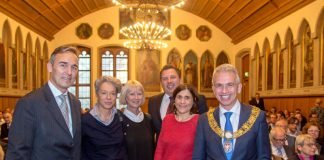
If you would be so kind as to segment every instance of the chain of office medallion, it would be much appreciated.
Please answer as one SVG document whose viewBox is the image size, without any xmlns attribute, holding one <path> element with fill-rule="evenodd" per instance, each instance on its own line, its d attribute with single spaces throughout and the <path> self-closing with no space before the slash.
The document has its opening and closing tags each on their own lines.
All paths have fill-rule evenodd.
<svg viewBox="0 0 324 160">
<path fill-rule="evenodd" d="M 255 122 L 260 112 L 260 109 L 256 107 L 253 106 L 252 109 L 251 114 L 248 120 L 244 123 L 242 127 L 235 132 L 233 134 L 233 138 L 237 138 L 243 135 L 250 130 L 253 125 Z M 224 133 L 221 128 L 220 128 L 213 115 L 215 108 L 208 110 L 207 116 L 209 124 L 209 125 L 214 132 L 222 138 L 224 137 Z"/>
</svg>

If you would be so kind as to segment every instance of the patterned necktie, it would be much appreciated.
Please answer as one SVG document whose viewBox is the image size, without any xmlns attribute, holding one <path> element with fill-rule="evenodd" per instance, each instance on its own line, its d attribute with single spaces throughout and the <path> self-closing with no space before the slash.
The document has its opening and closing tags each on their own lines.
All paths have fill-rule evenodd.
<svg viewBox="0 0 324 160">
<path fill-rule="evenodd" d="M 280 147 L 276 147 L 278 155 L 278 156 L 283 157 L 283 154 Z"/>
<path fill-rule="evenodd" d="M 226 156 L 227 160 L 231 160 L 231 159 L 233 152 L 233 128 L 230 120 L 230 116 L 234 113 L 232 112 L 225 112 L 224 114 L 226 118 L 225 127 L 224 138 L 223 142 L 223 146 Z"/>
<path fill-rule="evenodd" d="M 67 126 L 68 126 L 69 129 L 69 115 L 68 106 L 66 102 L 66 95 L 61 94 L 59 97 L 61 101 L 61 105 L 59 106 L 65 121 Z"/>
<path fill-rule="evenodd" d="M 170 100 L 167 111 L 167 114 L 169 114 L 173 112 L 174 108 L 174 100 L 172 96 L 169 97 Z"/>
</svg>

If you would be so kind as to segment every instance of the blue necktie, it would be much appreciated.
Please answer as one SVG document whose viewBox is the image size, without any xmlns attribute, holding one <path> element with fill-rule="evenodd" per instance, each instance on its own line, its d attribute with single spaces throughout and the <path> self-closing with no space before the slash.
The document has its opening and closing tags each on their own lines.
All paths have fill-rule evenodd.
<svg viewBox="0 0 324 160">
<path fill-rule="evenodd" d="M 227 160 L 231 160 L 231 159 L 233 152 L 233 128 L 230 120 L 230 116 L 234 113 L 232 112 L 225 112 L 224 114 L 226 118 L 225 127 L 225 134 L 223 142 L 223 146 L 226 156 Z"/>
</svg>

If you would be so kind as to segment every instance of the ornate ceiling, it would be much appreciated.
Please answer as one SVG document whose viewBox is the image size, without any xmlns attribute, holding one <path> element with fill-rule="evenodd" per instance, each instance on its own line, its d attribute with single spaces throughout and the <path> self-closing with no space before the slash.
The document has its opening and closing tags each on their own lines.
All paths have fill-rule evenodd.
<svg viewBox="0 0 324 160">
<path fill-rule="evenodd" d="M 237 43 L 245 39 L 266 27 L 281 19 L 315 0 L 186 0 L 186 4 L 181 9 L 196 15 L 208 21 L 213 24 L 225 33 L 231 38 L 233 43 Z M 67 25 L 84 16 L 102 9 L 114 6 L 111 0 L 0 0 L 0 11 L 5 14 L 23 24 L 32 30 L 50 40 L 51 40 L 56 33 Z M 173 1 L 171 0 L 157 0 L 160 1 Z"/>
</svg>

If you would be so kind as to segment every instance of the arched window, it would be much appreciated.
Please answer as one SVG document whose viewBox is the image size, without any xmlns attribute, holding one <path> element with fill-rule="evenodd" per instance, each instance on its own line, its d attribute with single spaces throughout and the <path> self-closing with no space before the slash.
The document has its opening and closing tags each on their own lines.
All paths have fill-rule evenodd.
<svg viewBox="0 0 324 160">
<path fill-rule="evenodd" d="M 80 53 L 78 56 L 79 58 L 79 65 L 78 76 L 76 80 L 76 82 L 74 86 L 69 87 L 69 91 L 72 93 L 80 100 L 82 109 L 83 108 L 90 108 L 91 102 L 91 55 L 92 55 L 91 50 L 90 48 L 83 46 L 76 46 Z"/>
<path fill-rule="evenodd" d="M 99 49 L 99 51 L 101 59 L 101 69 L 100 67 L 102 77 L 104 75 L 113 76 L 119 79 L 122 83 L 126 83 L 128 80 L 128 61 L 129 49 L 123 47 L 115 46 L 111 46 L 107 47 L 104 47 Z"/>
</svg>

